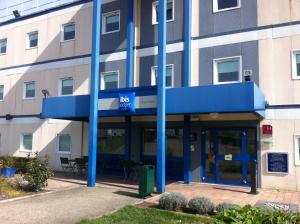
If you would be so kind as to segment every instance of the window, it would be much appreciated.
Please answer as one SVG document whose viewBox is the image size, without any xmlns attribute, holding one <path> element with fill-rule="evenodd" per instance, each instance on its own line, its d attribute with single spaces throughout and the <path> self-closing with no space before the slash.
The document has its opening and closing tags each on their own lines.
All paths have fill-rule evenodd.
<svg viewBox="0 0 300 224">
<path fill-rule="evenodd" d="M 173 87 L 173 76 L 174 70 L 173 65 L 167 65 L 166 68 L 166 87 Z M 152 68 L 151 81 L 151 85 L 153 85 L 153 86 L 157 85 L 158 68 L 159 67 L 155 66 L 153 67 Z"/>
<path fill-rule="evenodd" d="M 153 2 L 152 9 L 152 24 L 158 24 L 159 16 L 159 2 L 157 1 L 155 2 Z M 167 22 L 174 21 L 174 1 L 172 0 L 168 0 L 167 5 Z"/>
<path fill-rule="evenodd" d="M 0 100 L 1 102 L 4 98 L 4 85 L 0 85 Z"/>
<path fill-rule="evenodd" d="M 101 89 L 103 90 L 114 89 L 119 88 L 119 73 L 118 71 L 114 71 L 112 72 L 105 72 L 101 74 Z"/>
<path fill-rule="evenodd" d="M 21 146 L 20 151 L 22 151 L 31 152 L 32 150 L 32 134 L 25 134 L 21 135 Z"/>
<path fill-rule="evenodd" d="M 120 29 L 120 11 L 113 11 L 115 12 L 111 12 L 103 14 L 102 19 L 103 22 L 102 27 L 102 33 L 105 34 L 116 32 L 118 32 Z"/>
<path fill-rule="evenodd" d="M 35 82 L 26 82 L 28 83 L 24 83 L 24 87 L 23 98 L 26 99 L 31 99 L 35 98 Z"/>
<path fill-rule="evenodd" d="M 58 135 L 57 151 L 60 153 L 70 153 L 71 151 L 71 136 L 68 134 L 60 134 L 62 135 Z"/>
<path fill-rule="evenodd" d="M 295 165 L 299 165 L 300 167 L 300 135 L 295 135 L 294 138 L 295 156 Z"/>
<path fill-rule="evenodd" d="M 60 90 L 59 95 L 72 95 L 73 93 L 73 78 L 65 78 L 60 80 Z"/>
<path fill-rule="evenodd" d="M 29 33 L 27 35 L 28 40 L 27 38 L 27 45 L 29 49 L 32 48 L 34 48 L 38 46 L 38 32 L 36 31 Z"/>
<path fill-rule="evenodd" d="M 241 62 L 241 57 L 232 57 L 234 58 L 215 59 L 214 62 L 214 84 L 220 84 L 231 83 L 242 82 Z"/>
<path fill-rule="evenodd" d="M 125 155 L 125 129 L 118 129 L 114 128 L 116 129 L 99 129 L 98 142 L 98 151 L 102 154 Z"/>
<path fill-rule="evenodd" d="M 0 42 L 0 54 L 6 54 L 7 50 L 7 39 L 1 39 Z"/>
<path fill-rule="evenodd" d="M 213 0 L 213 12 L 216 13 L 214 12 L 219 12 L 223 11 L 230 10 L 238 8 L 242 7 L 241 6 L 241 1 L 239 0 Z"/>
<path fill-rule="evenodd" d="M 292 52 L 292 78 L 295 79 L 300 79 L 300 51 L 296 51 Z"/>
<path fill-rule="evenodd" d="M 183 129 L 166 129 L 166 156 L 171 157 L 182 157 L 183 155 Z M 143 155 L 146 156 L 156 156 L 156 146 L 157 142 L 156 141 L 157 137 L 156 134 L 156 129 L 146 129 L 144 130 L 143 141 Z"/>
<path fill-rule="evenodd" d="M 70 24 L 66 24 L 62 26 L 62 34 L 61 41 L 63 41 L 74 40 L 75 38 L 75 23 L 68 23 Z"/>
</svg>

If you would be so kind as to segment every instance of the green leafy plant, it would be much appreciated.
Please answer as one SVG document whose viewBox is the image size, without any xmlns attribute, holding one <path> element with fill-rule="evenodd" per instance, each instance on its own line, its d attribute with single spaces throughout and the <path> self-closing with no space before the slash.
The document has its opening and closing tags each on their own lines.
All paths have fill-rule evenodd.
<svg viewBox="0 0 300 224">
<path fill-rule="evenodd" d="M 0 161 L 0 166 L 3 168 L 13 168 L 15 164 L 14 158 L 11 156 L 10 156 L 6 155 L 8 156 L 3 156 Z"/>
<path fill-rule="evenodd" d="M 237 205 L 229 203 L 221 203 L 217 205 L 216 208 L 216 212 L 218 213 L 222 212 L 227 209 L 236 208 L 237 206 Z"/>
<path fill-rule="evenodd" d="M 175 211 L 178 211 L 183 209 L 186 208 L 188 200 L 187 202 L 187 200 L 181 193 L 173 192 L 168 194 L 163 194 L 159 200 L 159 207 L 163 209 Z"/>
<path fill-rule="evenodd" d="M 29 190 L 34 191 L 40 191 L 42 188 L 47 186 L 49 177 L 53 176 L 53 172 L 48 168 L 48 159 L 46 156 L 43 160 L 38 153 L 35 153 L 35 157 L 33 158 L 28 160 L 26 166 L 26 172 L 24 175 L 24 180 L 28 182 L 28 186 Z"/>
<path fill-rule="evenodd" d="M 192 212 L 200 214 L 212 214 L 214 211 L 214 205 L 208 198 L 202 197 L 196 197 L 192 199 L 191 199 L 188 204 L 189 207 Z"/>
<path fill-rule="evenodd" d="M 253 207 L 249 205 L 242 207 L 238 207 L 227 209 L 217 214 L 215 224 L 238 224 L 242 223 L 251 224 L 295 224 L 300 223 L 300 214 L 294 214 L 281 211 L 269 211 L 262 208 L 257 207 Z"/>
</svg>

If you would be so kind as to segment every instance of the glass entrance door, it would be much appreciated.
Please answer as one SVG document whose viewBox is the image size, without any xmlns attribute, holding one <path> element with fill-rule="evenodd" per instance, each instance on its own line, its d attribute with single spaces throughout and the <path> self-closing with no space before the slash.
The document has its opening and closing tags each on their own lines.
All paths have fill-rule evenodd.
<svg viewBox="0 0 300 224">
<path fill-rule="evenodd" d="M 203 182 L 224 184 L 237 185 L 250 185 L 251 178 L 250 177 L 250 165 L 253 160 L 256 159 L 256 133 L 255 129 L 208 129 L 202 131 L 202 174 L 201 178 Z"/>
</svg>

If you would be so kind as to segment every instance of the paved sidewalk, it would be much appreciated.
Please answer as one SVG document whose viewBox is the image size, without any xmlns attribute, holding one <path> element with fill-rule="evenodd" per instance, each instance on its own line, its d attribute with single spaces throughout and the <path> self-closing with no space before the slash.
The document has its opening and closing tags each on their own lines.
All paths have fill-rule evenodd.
<svg viewBox="0 0 300 224">
<path fill-rule="evenodd" d="M 212 200 L 212 202 L 216 205 L 222 202 L 237 204 L 243 206 L 247 204 L 254 205 L 258 202 L 266 201 L 289 205 L 298 205 L 298 210 L 300 213 L 300 192 L 285 191 L 262 189 L 258 189 L 259 194 L 255 195 L 249 194 L 251 188 L 247 187 L 239 187 L 219 185 L 212 185 L 197 183 L 191 183 L 190 185 L 186 185 L 178 182 L 166 185 L 166 192 L 180 192 L 190 199 L 197 196 L 206 197 Z M 155 197 L 147 200 L 147 202 L 152 202 L 157 204 L 159 197 Z"/>
<path fill-rule="evenodd" d="M 132 190 L 100 187 L 90 188 L 83 186 L 80 187 L 72 188 L 30 198 L 8 202 L 0 204 L 0 223 L 3 224 L 73 224 L 84 218 L 91 218 L 100 216 L 104 214 L 109 213 L 128 204 L 133 204 L 140 201 L 137 197 L 137 192 Z"/>
</svg>

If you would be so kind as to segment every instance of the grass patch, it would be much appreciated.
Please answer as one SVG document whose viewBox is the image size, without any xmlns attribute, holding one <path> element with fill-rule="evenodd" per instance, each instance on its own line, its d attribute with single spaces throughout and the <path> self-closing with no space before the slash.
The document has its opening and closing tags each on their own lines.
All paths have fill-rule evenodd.
<svg viewBox="0 0 300 224">
<path fill-rule="evenodd" d="M 177 223 L 184 224 L 207 224 L 212 223 L 212 219 L 208 217 L 192 215 L 161 210 L 152 208 L 143 208 L 135 206 L 127 206 L 110 215 L 101 217 L 102 218 L 91 220 L 83 220 L 77 224 L 145 224 L 143 223 L 152 224 L 179 224 Z"/>
<path fill-rule="evenodd" d="M 0 195 L 5 197 L 6 198 L 16 197 L 20 195 L 21 194 L 20 190 L 9 181 L 4 178 L 0 177 Z"/>
</svg>

